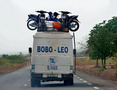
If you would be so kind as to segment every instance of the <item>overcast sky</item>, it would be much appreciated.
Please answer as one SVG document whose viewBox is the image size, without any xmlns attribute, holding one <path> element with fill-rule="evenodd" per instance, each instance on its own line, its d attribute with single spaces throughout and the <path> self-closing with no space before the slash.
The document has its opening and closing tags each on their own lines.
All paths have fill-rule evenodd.
<svg viewBox="0 0 117 90">
<path fill-rule="evenodd" d="M 26 26 L 26 21 L 28 17 L 27 15 L 31 13 L 36 14 L 35 12 L 36 10 L 40 10 L 53 11 L 51 12 L 58 11 L 56 12 L 63 10 L 73 12 L 71 13 L 75 15 L 79 15 L 79 17 L 78 18 L 81 23 L 80 22 L 80 27 L 78 31 L 76 33 L 76 42 L 82 41 L 82 39 L 88 35 L 95 24 L 97 24 L 103 21 L 104 20 L 108 20 L 112 18 L 113 16 L 117 16 L 117 0 L 0 0 L 0 54 L 11 54 L 21 52 L 25 53 L 28 52 L 28 47 L 32 46 L 33 36 L 36 32 L 37 31 L 30 31 Z"/>
</svg>

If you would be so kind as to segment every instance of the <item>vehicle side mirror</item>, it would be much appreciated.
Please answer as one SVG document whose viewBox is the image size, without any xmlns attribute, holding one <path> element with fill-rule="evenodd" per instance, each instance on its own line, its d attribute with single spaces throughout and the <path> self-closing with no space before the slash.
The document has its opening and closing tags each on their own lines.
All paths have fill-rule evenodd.
<svg viewBox="0 0 117 90">
<path fill-rule="evenodd" d="M 29 53 L 32 53 L 32 49 L 33 48 L 29 47 Z"/>
</svg>

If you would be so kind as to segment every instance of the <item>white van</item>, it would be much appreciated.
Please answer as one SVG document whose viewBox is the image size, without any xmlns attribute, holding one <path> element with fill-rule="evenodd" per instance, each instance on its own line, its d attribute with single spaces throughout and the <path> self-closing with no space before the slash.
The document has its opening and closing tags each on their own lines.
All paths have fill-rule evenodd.
<svg viewBox="0 0 117 90">
<path fill-rule="evenodd" d="M 66 84 L 73 85 L 73 53 L 72 38 L 71 34 L 68 32 L 38 32 L 32 37 L 34 37 L 33 48 L 31 62 L 31 87 L 40 86 L 41 82 L 50 81 L 64 81 L 65 86 Z"/>
</svg>

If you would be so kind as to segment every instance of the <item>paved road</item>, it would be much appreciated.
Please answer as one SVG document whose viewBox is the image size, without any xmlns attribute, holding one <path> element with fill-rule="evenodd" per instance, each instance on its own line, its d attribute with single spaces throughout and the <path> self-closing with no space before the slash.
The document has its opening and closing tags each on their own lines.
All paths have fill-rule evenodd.
<svg viewBox="0 0 117 90">
<path fill-rule="evenodd" d="M 99 86 L 99 84 L 94 84 L 87 80 L 87 82 L 84 78 L 87 76 L 85 73 L 84 75 L 85 77 L 83 78 L 80 77 L 83 75 L 83 73 L 80 74 L 80 73 L 78 74 L 82 75 L 80 76 L 75 75 L 74 78 L 74 83 L 76 83 L 72 86 L 66 86 L 62 83 L 64 82 L 48 82 L 42 83 L 41 87 L 36 87 L 32 88 L 30 85 L 30 67 L 25 67 L 25 68 L 15 71 L 14 72 L 3 75 L 0 75 L 0 90 L 109 90 L 107 89 L 103 89 L 103 86 Z M 117 90 L 117 89 L 110 89 L 113 90 Z M 90 77 L 89 75 L 88 77 Z"/>
</svg>

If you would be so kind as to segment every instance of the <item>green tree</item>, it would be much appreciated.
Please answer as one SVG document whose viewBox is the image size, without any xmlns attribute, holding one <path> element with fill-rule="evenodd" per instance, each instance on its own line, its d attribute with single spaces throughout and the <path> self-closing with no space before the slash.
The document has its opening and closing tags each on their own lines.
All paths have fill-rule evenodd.
<svg viewBox="0 0 117 90">
<path fill-rule="evenodd" d="M 4 54 L 3 53 L 2 58 L 6 58 L 10 55 L 7 54 Z"/>
<path fill-rule="evenodd" d="M 103 27 L 107 28 L 110 32 L 117 33 L 117 17 L 112 17 L 112 19 L 108 20 L 108 23 Z"/>
<path fill-rule="evenodd" d="M 106 23 L 104 27 L 106 28 L 111 32 L 115 34 L 116 38 L 116 40 L 114 41 L 116 44 L 117 47 L 117 17 L 113 16 L 115 17 L 111 17 L 113 18 L 109 20 L 108 21 L 107 25 Z M 116 47 L 116 49 L 117 49 L 117 48 Z"/>
<path fill-rule="evenodd" d="M 86 42 L 88 42 L 88 46 L 91 50 L 90 56 L 93 58 L 95 57 L 95 58 L 103 60 L 102 61 L 102 67 L 103 65 L 105 69 L 106 65 L 106 58 L 110 56 L 112 56 L 115 51 L 116 46 L 114 42 L 115 40 L 115 35 L 106 28 L 105 27 L 105 21 L 103 21 L 103 22 L 96 25 L 93 29 L 93 31 L 92 29 L 89 35 L 89 40 Z"/>
</svg>

